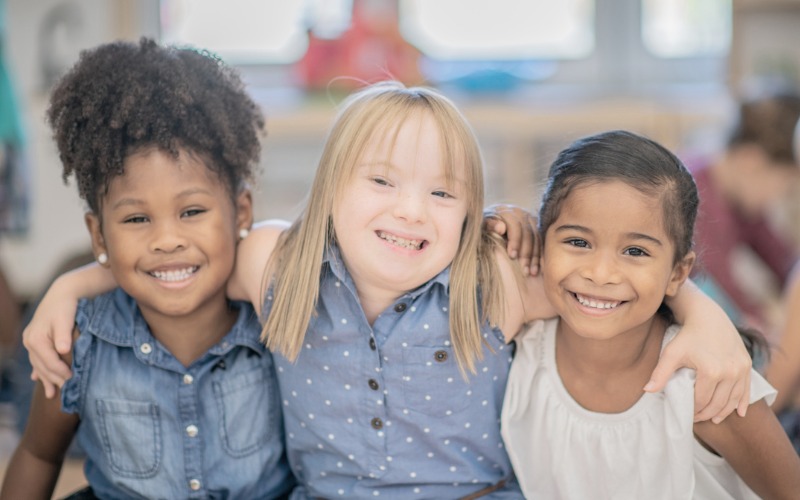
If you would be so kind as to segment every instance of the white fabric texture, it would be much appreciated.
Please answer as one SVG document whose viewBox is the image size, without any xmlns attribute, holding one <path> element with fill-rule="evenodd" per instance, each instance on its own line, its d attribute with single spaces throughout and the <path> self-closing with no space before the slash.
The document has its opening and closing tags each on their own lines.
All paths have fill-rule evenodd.
<svg viewBox="0 0 800 500">
<path fill-rule="evenodd" d="M 589 411 L 582 407 L 569 395 L 557 372 L 555 352 L 556 319 L 536 322 L 516 337 L 517 348 L 507 385 L 502 416 L 502 434 L 523 493 L 530 499 L 705 499 L 714 500 L 759 498 L 741 480 L 724 459 L 707 451 L 693 436 L 694 370 L 684 368 L 677 371 L 661 393 L 646 393 L 628 410 L 615 415 Z M 751 404 L 763 398 L 770 405 L 777 392 L 754 370 L 751 376 Z M 665 333 L 664 346 L 677 334 L 680 326 L 672 325 Z"/>
</svg>

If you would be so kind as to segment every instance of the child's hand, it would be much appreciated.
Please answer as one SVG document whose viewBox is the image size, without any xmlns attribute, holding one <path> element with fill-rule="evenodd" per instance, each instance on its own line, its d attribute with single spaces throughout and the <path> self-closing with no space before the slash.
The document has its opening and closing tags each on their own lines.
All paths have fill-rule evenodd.
<svg viewBox="0 0 800 500">
<path fill-rule="evenodd" d="M 729 336 L 729 332 L 720 327 L 713 336 L 708 329 L 698 330 L 696 326 L 685 325 L 680 334 L 665 347 L 658 364 L 652 375 L 652 381 L 645 389 L 651 392 L 656 392 L 664 387 L 674 371 L 681 367 L 694 368 L 697 372 L 695 388 L 695 423 L 711 419 L 715 423 L 719 423 L 735 410 L 743 417 L 749 405 L 751 360 L 737 332 L 733 342 Z"/>
<path fill-rule="evenodd" d="M 507 254 L 513 259 L 518 259 L 524 273 L 537 276 L 539 268 L 539 245 L 537 241 L 536 224 L 536 218 L 527 211 L 512 205 L 497 204 L 487 207 L 484 211 L 484 224 L 487 229 L 505 237 L 507 244 Z"/>
<path fill-rule="evenodd" d="M 57 281 L 48 291 L 40 302 L 32 319 L 23 332 L 23 344 L 27 348 L 33 370 L 31 376 L 32 380 L 38 380 L 42 383 L 47 398 L 51 398 L 56 395 L 56 389 L 61 386 L 71 375 L 70 367 L 59 357 L 59 353 L 66 354 L 70 352 L 71 348 L 73 327 L 77 306 L 77 300 L 70 295 L 63 295 L 59 292 Z"/>
<path fill-rule="evenodd" d="M 737 330 L 722 308 L 696 287 L 689 279 L 681 288 L 678 295 L 666 301 L 683 327 L 675 339 L 666 346 L 645 390 L 649 392 L 659 392 L 666 384 L 674 371 L 681 367 L 688 367 L 697 370 L 695 389 L 695 423 L 710 419 L 715 423 L 719 423 L 735 410 L 744 418 L 750 402 L 750 374 L 752 361 Z"/>
</svg>

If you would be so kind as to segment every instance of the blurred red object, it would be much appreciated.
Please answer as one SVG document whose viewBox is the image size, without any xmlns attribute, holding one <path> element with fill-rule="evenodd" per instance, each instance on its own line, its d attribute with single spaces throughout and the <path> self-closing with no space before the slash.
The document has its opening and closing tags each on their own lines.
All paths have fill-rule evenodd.
<svg viewBox="0 0 800 500">
<path fill-rule="evenodd" d="M 350 27 L 336 39 L 326 39 L 315 36 L 312 29 L 309 33 L 309 45 L 306 54 L 296 65 L 299 81 L 309 89 L 339 89 L 350 90 L 368 83 L 389 79 L 400 81 L 407 85 L 421 84 L 424 80 L 417 65 L 421 53 L 403 38 L 398 27 L 397 0 L 354 0 Z"/>
</svg>

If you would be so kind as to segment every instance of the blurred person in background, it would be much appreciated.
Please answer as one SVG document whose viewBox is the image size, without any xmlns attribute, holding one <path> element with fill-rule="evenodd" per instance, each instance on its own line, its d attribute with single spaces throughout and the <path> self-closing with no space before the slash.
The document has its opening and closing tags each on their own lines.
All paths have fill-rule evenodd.
<svg viewBox="0 0 800 500">
<path fill-rule="evenodd" d="M 686 161 L 687 165 L 694 175 L 700 195 L 701 203 L 695 230 L 695 241 L 700 261 L 698 283 L 728 311 L 734 321 L 768 331 L 771 327 L 769 308 L 781 291 L 769 297 L 761 297 L 752 281 L 742 278 L 741 261 L 737 261 L 737 253 L 744 250 L 753 254 L 782 290 L 797 259 L 797 252 L 788 236 L 782 234 L 770 223 L 770 212 L 780 200 L 786 197 L 800 177 L 798 157 L 793 151 L 792 142 L 795 125 L 800 117 L 800 94 L 781 92 L 739 103 L 738 116 L 728 136 L 726 147 L 717 156 L 701 161 Z"/>
<path fill-rule="evenodd" d="M 782 319 L 777 329 L 775 347 L 772 352 L 770 362 L 766 370 L 767 379 L 775 388 L 778 392 L 773 408 L 796 449 L 800 454 L 800 265 L 796 265 L 790 277 L 782 303 Z M 800 158 L 800 120 L 795 127 L 794 144 L 795 158 Z"/>
</svg>

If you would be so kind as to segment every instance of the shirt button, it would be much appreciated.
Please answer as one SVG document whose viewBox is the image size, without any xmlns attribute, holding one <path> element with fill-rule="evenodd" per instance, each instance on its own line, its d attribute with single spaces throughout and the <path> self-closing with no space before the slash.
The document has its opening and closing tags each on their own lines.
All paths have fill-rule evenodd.
<svg viewBox="0 0 800 500">
<path fill-rule="evenodd" d="M 371 349 L 371 350 L 375 351 L 376 349 L 376 344 L 375 339 L 371 337 L 369 340 L 369 345 Z"/>
<path fill-rule="evenodd" d="M 183 383 L 188 385 L 193 383 L 193 377 L 189 374 L 185 374 L 183 377 Z"/>
<path fill-rule="evenodd" d="M 383 423 L 381 419 L 377 417 L 376 417 L 371 420 L 371 425 L 374 429 L 379 430 L 383 428 Z"/>
<path fill-rule="evenodd" d="M 186 432 L 189 437 L 196 437 L 199 431 L 198 427 L 194 425 L 190 425 L 186 427 Z"/>
<path fill-rule="evenodd" d="M 379 385 L 377 381 L 373 379 L 369 379 L 368 383 L 369 387 L 373 390 L 377 390 L 379 389 Z"/>
<path fill-rule="evenodd" d="M 394 306 L 394 308 L 395 312 L 400 313 L 404 312 L 406 310 L 407 306 L 405 303 L 400 303 Z"/>
<path fill-rule="evenodd" d="M 200 489 L 201 488 L 201 484 L 199 480 L 195 479 L 191 479 L 189 482 L 189 486 L 191 490 L 196 491 Z"/>
<path fill-rule="evenodd" d="M 434 359 L 438 362 L 445 362 L 448 358 L 448 354 L 447 352 L 443 350 L 438 350 L 440 351 L 436 351 L 434 355 Z"/>
<path fill-rule="evenodd" d="M 140 352 L 144 354 L 148 354 L 152 352 L 152 346 L 148 343 L 142 343 L 140 347 Z"/>
</svg>

